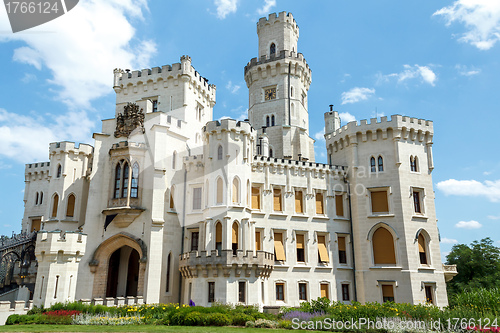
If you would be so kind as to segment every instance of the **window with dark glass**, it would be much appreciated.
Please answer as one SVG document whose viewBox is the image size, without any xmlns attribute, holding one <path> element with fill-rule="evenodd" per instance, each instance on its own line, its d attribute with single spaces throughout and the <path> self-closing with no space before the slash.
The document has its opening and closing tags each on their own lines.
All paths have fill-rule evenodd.
<svg viewBox="0 0 500 333">
<path fill-rule="evenodd" d="M 283 301 L 284 301 L 284 283 L 277 283 L 276 286 L 276 300 Z"/>
<path fill-rule="evenodd" d="M 339 260 L 339 263 L 344 264 L 348 263 L 347 262 L 346 251 L 346 237 L 342 236 L 339 236 L 338 239 Z"/>
<path fill-rule="evenodd" d="M 169 253 L 167 261 L 167 265 L 166 280 L 166 292 L 169 292 L 170 290 L 170 275 L 171 257 L 171 253 Z"/>
<path fill-rule="evenodd" d="M 296 248 L 297 258 L 297 262 L 305 262 L 305 249 L 304 236 L 303 234 L 299 234 L 297 235 L 296 236 Z"/>
<path fill-rule="evenodd" d="M 384 171 L 383 160 L 382 156 L 379 156 L 378 159 L 378 171 L 380 172 Z"/>
<path fill-rule="evenodd" d="M 115 170 L 115 179 L 114 194 L 114 198 L 118 198 L 120 197 L 120 193 L 121 175 L 121 163 L 118 163 Z"/>
<path fill-rule="evenodd" d="M 341 285 L 342 289 L 342 300 L 345 301 L 350 301 L 349 288 L 349 284 L 343 284 Z"/>
<path fill-rule="evenodd" d="M 222 160 L 223 158 L 223 149 L 221 145 L 219 145 L 218 148 L 218 160 Z"/>
<path fill-rule="evenodd" d="M 269 127 L 270 125 L 270 117 L 268 116 L 266 116 L 266 127 Z"/>
<path fill-rule="evenodd" d="M 371 172 L 376 172 L 376 168 L 375 159 L 376 158 L 372 157 L 371 156 L 370 161 Z"/>
<path fill-rule="evenodd" d="M 414 207 L 415 213 L 422 213 L 421 207 L 420 196 L 420 192 L 416 191 L 413 191 Z"/>
<path fill-rule="evenodd" d="M 191 250 L 189 251 L 198 251 L 199 233 L 200 232 L 192 232 L 191 235 Z"/>
<path fill-rule="evenodd" d="M 59 163 L 57 170 L 57 176 L 55 177 L 59 178 L 61 177 L 62 171 L 62 167 Z"/>
<path fill-rule="evenodd" d="M 386 302 L 394 302 L 395 298 L 394 297 L 394 290 L 393 285 L 382 285 L 383 300 L 384 304 Z"/>
<path fill-rule="evenodd" d="M 238 284 L 238 299 L 240 303 L 245 303 L 246 301 L 246 282 L 242 281 L 241 280 Z"/>
<path fill-rule="evenodd" d="M 271 117 L 271 126 L 275 126 L 275 117 L 273 114 Z"/>
<path fill-rule="evenodd" d="M 302 300 L 307 301 L 307 284 L 305 283 L 299 283 L 299 300 Z"/>
<path fill-rule="evenodd" d="M 435 303 L 433 301 L 433 287 L 431 286 L 425 286 L 425 288 L 426 302 L 431 304 Z"/>
<path fill-rule="evenodd" d="M 208 302 L 211 303 L 215 301 L 215 282 L 208 282 Z"/>
<path fill-rule="evenodd" d="M 270 54 L 273 55 L 276 53 L 276 46 L 273 42 L 270 47 Z"/>
<path fill-rule="evenodd" d="M 129 166 L 127 162 L 125 162 L 123 169 L 123 177 L 122 194 L 121 198 L 126 198 L 128 194 L 129 173 Z"/>
<path fill-rule="evenodd" d="M 152 112 L 157 112 L 158 110 L 158 100 L 153 100 L 152 103 Z"/>
</svg>

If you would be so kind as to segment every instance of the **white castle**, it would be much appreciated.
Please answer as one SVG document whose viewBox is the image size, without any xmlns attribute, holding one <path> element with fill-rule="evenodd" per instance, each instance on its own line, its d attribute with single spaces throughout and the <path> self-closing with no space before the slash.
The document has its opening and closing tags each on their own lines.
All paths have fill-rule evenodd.
<svg viewBox="0 0 500 333">
<path fill-rule="evenodd" d="M 38 264 L 32 304 L 48 306 L 53 303 L 79 300 L 101 304 L 178 303 L 209 306 L 214 302 L 255 305 L 262 307 L 292 306 L 321 297 L 336 301 L 432 303 L 438 306 L 448 305 L 445 281 L 457 274 L 454 268 L 442 265 L 432 183 L 433 158 L 432 153 L 433 125 L 431 121 L 397 115 L 341 125 L 338 112 L 331 109 L 324 114 L 328 164 L 315 163 L 314 141 L 309 134 L 308 90 L 312 79 L 310 69 L 298 48 L 299 29 L 291 13 L 282 12 L 259 20 L 257 27 L 259 42 L 258 56 L 245 66 L 245 78 L 249 91 L 248 121 L 213 120 L 216 88 L 193 68 L 190 56 L 181 56 L 180 63 L 139 71 L 115 70 L 113 87 L 116 93 L 116 116 L 102 121 L 102 132 L 93 134 L 94 146 L 63 141 L 50 144 L 49 162 L 26 165 L 25 210 L 22 227 L 25 232 L 38 231 L 35 252 Z"/>
</svg>

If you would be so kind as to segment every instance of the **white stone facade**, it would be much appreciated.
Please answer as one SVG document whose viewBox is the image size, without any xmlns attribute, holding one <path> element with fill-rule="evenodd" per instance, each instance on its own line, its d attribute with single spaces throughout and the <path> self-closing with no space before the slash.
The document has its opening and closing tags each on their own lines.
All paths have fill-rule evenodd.
<svg viewBox="0 0 500 333">
<path fill-rule="evenodd" d="M 27 165 L 23 230 L 37 229 L 36 220 L 40 220 L 36 254 L 39 262 L 34 303 L 48 305 L 57 301 L 79 299 L 111 302 L 134 298 L 149 303 L 193 302 L 206 306 L 214 302 L 256 304 L 260 306 L 293 306 L 322 296 L 341 301 L 381 302 L 391 298 L 398 302 L 422 303 L 429 297 L 439 306 L 447 305 L 445 278 L 454 274 L 444 272 L 441 261 L 432 187 L 432 122 L 402 116 L 340 127 L 338 113 L 333 110 L 325 114 L 325 133 L 329 164 L 314 163 L 313 139 L 309 137 L 307 94 L 311 80 L 311 71 L 297 48 L 299 30 L 293 16 L 284 12 L 261 19 L 257 25 L 259 37 L 259 59 L 252 59 L 245 68 L 245 79 L 249 88 L 249 121 L 213 120 L 216 88 L 193 69 L 190 56 L 183 56 L 178 64 L 131 72 L 115 69 L 113 87 L 117 95 L 115 118 L 103 120 L 101 133 L 94 133 L 94 146 L 64 142 L 50 144 L 50 162 Z M 371 192 L 387 192 L 387 212 L 373 212 L 373 207 Z M 392 258 L 390 248 L 381 255 L 376 244 L 384 237 L 393 237 L 394 263 L 378 263 Z M 371 172 L 371 158 L 383 158 L 383 170 Z M 70 193 L 76 197 L 73 209 L 68 208 Z M 56 275 L 63 292 L 56 291 L 54 283 Z M 417 156 L 418 170 L 409 164 Z M 54 215 L 54 197 L 59 199 L 57 211 Z M 273 116 L 274 124 L 267 125 L 267 116 Z M 376 232 L 380 226 L 391 235 Z M 420 196 L 417 210 L 413 196 Z M 273 42 L 275 55 L 270 54 Z M 391 285 L 392 296 L 386 293 Z"/>
</svg>

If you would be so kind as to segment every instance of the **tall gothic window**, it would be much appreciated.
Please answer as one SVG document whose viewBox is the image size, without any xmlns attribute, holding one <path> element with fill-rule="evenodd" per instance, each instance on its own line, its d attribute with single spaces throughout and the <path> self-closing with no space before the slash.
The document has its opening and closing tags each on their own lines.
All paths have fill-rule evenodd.
<svg viewBox="0 0 500 333">
<path fill-rule="evenodd" d="M 376 172 L 376 168 L 375 159 L 373 156 L 370 159 L 370 166 L 371 172 Z"/>
<path fill-rule="evenodd" d="M 271 117 L 271 126 L 275 126 L 275 117 L 273 114 Z"/>
<path fill-rule="evenodd" d="M 270 117 L 268 116 L 266 116 L 266 127 L 269 127 L 270 125 Z"/>
<path fill-rule="evenodd" d="M 121 178 L 121 163 L 118 163 L 115 170 L 115 175 L 114 194 L 114 198 L 119 198 L 120 194 Z"/>
<path fill-rule="evenodd" d="M 58 208 L 59 198 L 58 194 L 55 194 L 53 197 L 53 203 L 51 216 L 52 218 L 56 218 L 57 216 Z"/>
<path fill-rule="evenodd" d="M 276 52 L 276 47 L 275 43 L 272 43 L 270 47 L 270 55 L 274 55 Z"/>
<path fill-rule="evenodd" d="M 223 158 L 223 150 L 222 145 L 219 145 L 218 148 L 218 160 L 222 160 Z"/>
<path fill-rule="evenodd" d="M 382 156 L 378 156 L 378 171 L 380 172 L 384 171 L 383 160 Z"/>
<path fill-rule="evenodd" d="M 134 163 L 132 170 L 131 189 L 131 198 L 137 198 L 138 196 L 138 183 L 139 167 L 137 163 Z"/>
<path fill-rule="evenodd" d="M 62 171 L 62 166 L 59 164 L 57 168 L 57 173 L 56 177 L 59 178 L 61 177 Z"/>
<path fill-rule="evenodd" d="M 75 205 L 76 198 L 75 197 L 73 194 L 70 194 L 68 198 L 67 208 L 66 213 L 66 217 L 74 217 Z"/>
<path fill-rule="evenodd" d="M 123 171 L 123 177 L 122 194 L 122 198 L 126 198 L 128 194 L 129 176 L 129 165 L 126 161 L 124 164 Z"/>
</svg>

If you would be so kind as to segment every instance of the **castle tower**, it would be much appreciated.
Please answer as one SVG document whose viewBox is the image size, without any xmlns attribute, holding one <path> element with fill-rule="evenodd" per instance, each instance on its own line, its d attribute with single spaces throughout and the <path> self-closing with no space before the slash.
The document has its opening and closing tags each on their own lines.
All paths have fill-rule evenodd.
<svg viewBox="0 0 500 333">
<path fill-rule="evenodd" d="M 352 210 L 352 223 L 358 302 L 379 302 L 390 300 L 397 302 L 424 303 L 429 301 L 438 306 L 447 306 L 447 301 L 445 280 L 453 276 L 442 264 L 440 255 L 439 236 L 435 211 L 432 177 L 433 164 L 432 151 L 433 125 L 431 121 L 395 115 L 389 121 L 386 116 L 379 119 L 361 120 L 360 124 L 353 122 L 339 128 L 332 119 L 336 116 L 330 112 L 325 114 L 326 126 L 326 146 L 334 164 L 348 165 Z M 329 130 L 333 124 L 333 133 Z"/>
<path fill-rule="evenodd" d="M 301 53 L 297 53 L 297 45 L 299 34 L 299 29 L 291 13 L 282 12 L 277 15 L 273 13 L 267 18 L 261 18 L 257 24 L 257 32 L 259 40 L 259 58 L 253 58 L 245 68 L 245 79 L 249 92 L 249 122 L 260 134 L 266 133 L 269 139 L 269 155 L 273 157 L 282 158 L 300 159 L 314 161 L 314 140 L 309 135 L 308 99 L 307 95 L 311 80 L 311 71 L 306 61 Z"/>
<path fill-rule="evenodd" d="M 75 296 L 78 277 L 78 269 L 80 261 L 85 252 L 87 235 L 80 233 L 68 232 L 64 233 L 58 230 L 54 231 L 42 231 L 37 234 L 35 254 L 38 262 L 38 268 L 33 301 L 33 305 L 47 307 L 58 302 L 63 303 L 75 301 Z"/>
</svg>

